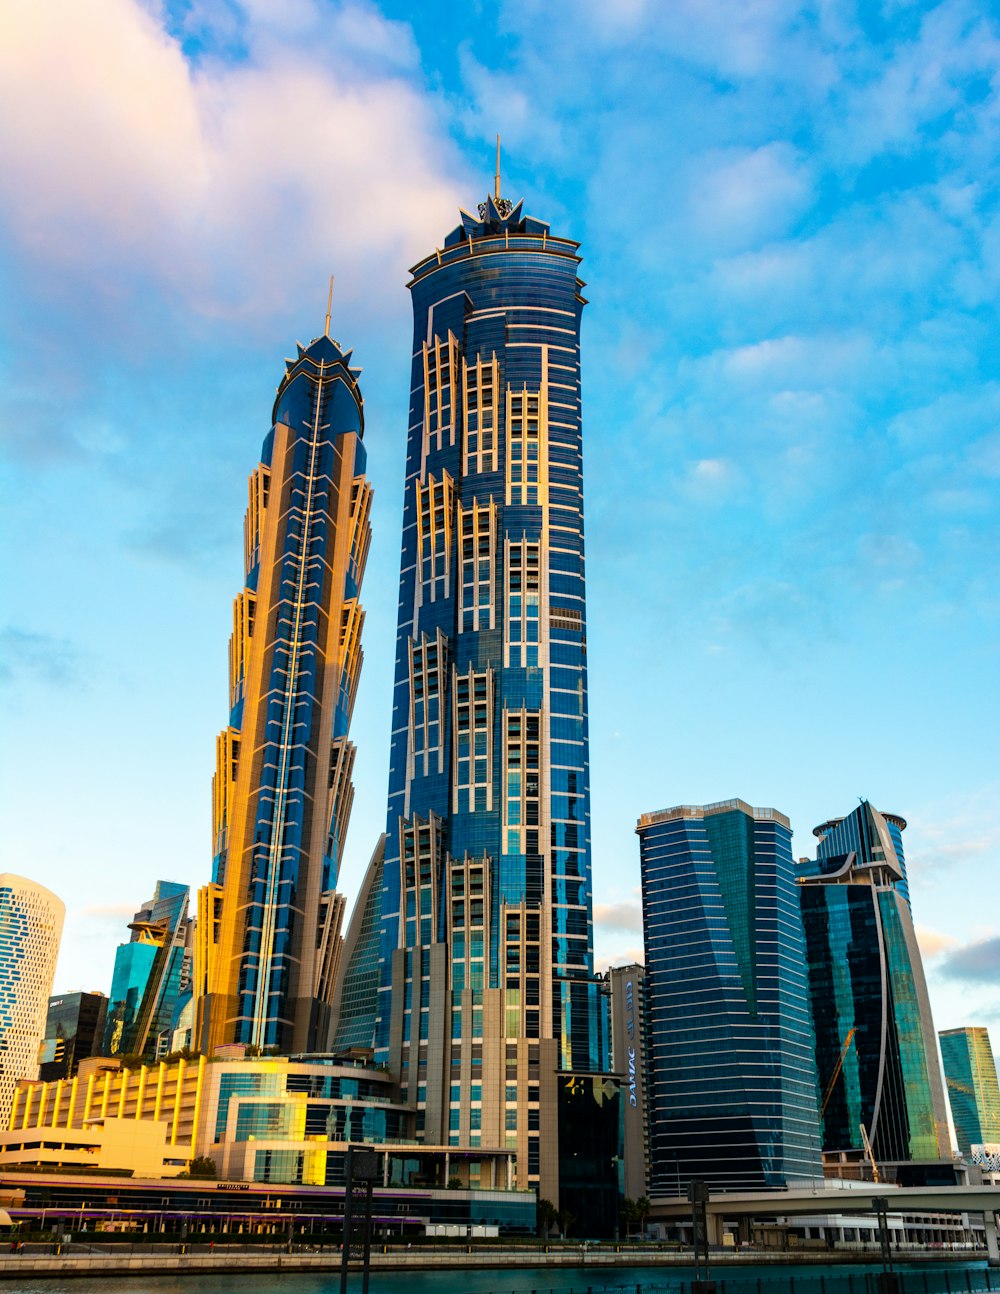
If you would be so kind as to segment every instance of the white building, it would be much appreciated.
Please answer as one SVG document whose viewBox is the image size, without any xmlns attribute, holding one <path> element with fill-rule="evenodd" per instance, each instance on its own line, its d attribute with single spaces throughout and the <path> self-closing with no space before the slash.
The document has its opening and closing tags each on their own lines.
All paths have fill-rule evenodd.
<svg viewBox="0 0 1000 1294">
<path fill-rule="evenodd" d="M 52 989 L 65 912 L 64 902 L 46 888 L 26 878 L 10 873 L 0 873 L 0 1128 L 7 1127 L 15 1090 L 20 1079 L 38 1079 L 38 1052 L 45 1033 L 48 1000 Z"/>
</svg>

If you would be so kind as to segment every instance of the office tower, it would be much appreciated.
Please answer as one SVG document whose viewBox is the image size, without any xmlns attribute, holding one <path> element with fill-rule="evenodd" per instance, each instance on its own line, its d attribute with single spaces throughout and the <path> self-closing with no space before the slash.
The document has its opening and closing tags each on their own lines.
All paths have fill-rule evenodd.
<svg viewBox="0 0 1000 1294">
<path fill-rule="evenodd" d="M 908 900 L 903 889 L 905 875 L 901 840 L 906 820 L 879 812 L 864 801 L 850 815 L 824 823 L 813 831 L 819 841 L 816 861 L 801 860 L 797 869 L 816 1037 L 817 1074 L 824 1152 L 829 1163 L 843 1167 L 873 1158 L 878 1164 L 950 1159 L 947 1113 L 931 1010 Z"/>
<path fill-rule="evenodd" d="M 649 1130 L 646 1099 L 645 996 L 645 968 L 638 963 L 609 969 L 605 977 L 610 997 L 612 1069 L 624 1078 L 623 1098 L 624 1120 L 624 1163 L 623 1188 L 625 1197 L 634 1200 L 647 1195 L 649 1190 Z"/>
<path fill-rule="evenodd" d="M 585 1105 L 599 1118 L 618 1118 L 616 1085 L 585 1081 L 602 1069 L 598 982 L 593 970 L 583 536 L 579 328 L 583 306 L 577 246 L 499 195 L 500 186 L 411 272 L 414 330 L 388 811 L 379 900 L 379 996 L 375 1022 L 376 1059 L 386 1063 L 418 1110 L 418 1134 L 428 1143 L 517 1149 L 517 1184 L 558 1200 L 563 1158 L 558 1130 L 561 1096 L 567 1125 Z M 578 1218 L 597 1216 L 572 1190 L 563 1198 Z M 371 957 L 372 943 L 358 937 L 356 956 Z M 606 1189 L 599 1172 L 590 1172 L 595 1193 Z M 342 1009 L 338 1033 L 345 1037 L 349 1020 Z"/>
<path fill-rule="evenodd" d="M 150 1061 L 171 1052 L 173 1032 L 185 1000 L 190 997 L 192 972 L 192 921 L 188 918 L 189 887 L 179 883 L 159 880 L 153 896 L 135 914 L 129 926 L 130 940 L 117 948 L 104 1030 L 103 1054 L 141 1057 Z"/>
<path fill-rule="evenodd" d="M 947 1089 L 960 1152 L 969 1155 L 973 1146 L 1000 1145 L 1000 1090 L 995 1062 L 987 1029 L 983 1027 L 965 1027 L 940 1032 L 939 1036 Z"/>
<path fill-rule="evenodd" d="M 0 873 L 0 1128 L 6 1127 L 16 1087 L 20 1078 L 34 1079 L 38 1077 L 39 1051 L 45 1032 L 48 999 L 51 993 L 66 907 L 56 895 L 29 879 L 10 873 Z"/>
<path fill-rule="evenodd" d="M 199 892 L 196 956 L 197 1044 L 210 1053 L 220 1044 L 241 1043 L 287 1052 L 323 1049 L 328 1044 L 344 902 L 336 887 L 352 801 L 354 748 L 347 736 L 362 662 L 360 588 L 369 545 L 371 491 L 365 476 L 362 398 L 351 356 L 329 337 L 328 331 L 286 363 L 259 465 L 251 475 L 245 527 L 245 587 L 235 600 L 230 655 L 230 718 L 218 740 L 213 795 L 213 881 Z"/>
<path fill-rule="evenodd" d="M 108 1000 L 101 992 L 74 992 L 49 998 L 43 1044 L 39 1056 L 39 1078 L 45 1082 L 74 1077 L 81 1061 L 101 1053 Z"/>
<path fill-rule="evenodd" d="M 803 935 L 794 882 L 789 819 L 772 809 L 756 809 L 737 799 L 704 806 L 687 805 L 643 815 L 638 822 L 646 963 L 647 1099 L 650 1125 L 651 1195 L 675 1195 L 693 1179 L 704 1179 L 713 1190 L 774 1188 L 822 1176 L 815 1089 L 813 1038 L 803 957 Z"/>
</svg>

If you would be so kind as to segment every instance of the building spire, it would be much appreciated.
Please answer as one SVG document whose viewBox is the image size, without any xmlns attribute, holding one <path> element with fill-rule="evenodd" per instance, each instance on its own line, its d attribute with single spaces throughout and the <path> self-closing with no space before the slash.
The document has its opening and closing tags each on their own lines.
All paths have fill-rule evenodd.
<svg viewBox="0 0 1000 1294">
<path fill-rule="evenodd" d="M 499 202 L 501 196 L 500 179 L 501 164 L 500 143 L 500 135 L 498 132 L 496 143 L 496 159 L 495 180 L 494 197 Z"/>
<path fill-rule="evenodd" d="M 325 317 L 324 334 L 328 339 L 330 336 L 330 330 L 332 306 L 332 300 L 334 285 L 334 275 L 330 275 L 327 308 Z"/>
</svg>

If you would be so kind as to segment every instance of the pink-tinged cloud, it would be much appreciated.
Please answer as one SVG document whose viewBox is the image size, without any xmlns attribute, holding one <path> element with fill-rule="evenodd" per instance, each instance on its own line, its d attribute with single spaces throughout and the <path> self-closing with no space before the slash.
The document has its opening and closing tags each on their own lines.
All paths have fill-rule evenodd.
<svg viewBox="0 0 1000 1294">
<path fill-rule="evenodd" d="M 288 33 L 245 10 L 247 58 L 236 65 L 207 58 L 196 66 L 151 10 L 135 0 L 46 0 L 10 0 L 0 14 L 0 112 L 9 127 L 0 133 L 0 218 L 27 258 L 89 274 L 100 295 L 127 294 L 138 275 L 165 286 L 185 307 L 207 314 L 256 314 L 274 308 L 316 276 L 316 263 L 337 271 L 341 292 L 380 289 L 434 244 L 460 197 L 447 172 L 453 155 L 433 101 L 416 81 L 409 30 L 358 6 L 325 7 L 303 0 Z"/>
<path fill-rule="evenodd" d="M 925 927 L 918 926 L 915 931 L 919 948 L 924 958 L 932 958 L 955 946 L 957 941 L 954 937 Z"/>
</svg>

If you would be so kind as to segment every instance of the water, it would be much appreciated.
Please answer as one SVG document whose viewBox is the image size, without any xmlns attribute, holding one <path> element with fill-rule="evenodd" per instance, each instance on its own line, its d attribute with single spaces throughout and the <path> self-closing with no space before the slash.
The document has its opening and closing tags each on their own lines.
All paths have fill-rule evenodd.
<svg viewBox="0 0 1000 1294">
<path fill-rule="evenodd" d="M 613 1268 L 604 1270 L 541 1268 L 445 1271 L 371 1272 L 369 1294 L 549 1294 L 689 1294 L 694 1273 L 691 1268 Z M 106 1279 L 79 1278 L 27 1279 L 0 1283 L 0 1293 L 21 1294 L 339 1294 L 339 1271 L 321 1273 L 297 1272 L 246 1275 L 201 1273 L 182 1276 L 136 1276 Z M 717 1266 L 712 1273 L 719 1294 L 877 1294 L 878 1265 L 818 1265 L 748 1266 Z M 970 1291 L 1000 1290 L 1000 1270 L 987 1270 L 984 1262 L 928 1265 L 896 1264 L 904 1294 L 966 1294 Z M 350 1276 L 349 1294 L 361 1294 L 361 1276 Z"/>
</svg>

